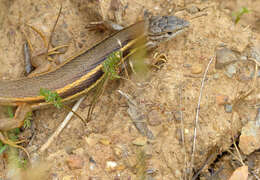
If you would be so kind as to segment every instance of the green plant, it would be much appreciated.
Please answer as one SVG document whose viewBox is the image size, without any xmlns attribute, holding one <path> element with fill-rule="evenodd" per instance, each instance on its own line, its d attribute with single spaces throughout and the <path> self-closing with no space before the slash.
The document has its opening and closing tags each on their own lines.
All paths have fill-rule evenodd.
<svg viewBox="0 0 260 180">
<path fill-rule="evenodd" d="M 31 127 L 32 113 L 33 112 L 29 112 L 26 114 L 26 118 L 25 118 L 23 127 L 26 129 Z"/>
<path fill-rule="evenodd" d="M 237 24 L 240 20 L 242 16 L 243 15 L 251 12 L 245 7 L 242 7 L 239 12 L 233 12 L 232 15 L 233 16 L 235 20 L 235 24 Z"/>
<path fill-rule="evenodd" d="M 59 109 L 63 106 L 62 101 L 62 99 L 57 92 L 53 92 L 47 89 L 41 88 L 40 91 L 40 95 L 44 96 L 46 102 L 50 102 L 54 104 L 53 105 Z"/>
<path fill-rule="evenodd" d="M 14 107 L 8 106 L 7 107 L 7 112 L 9 117 L 12 118 L 14 117 L 13 108 Z"/>
</svg>

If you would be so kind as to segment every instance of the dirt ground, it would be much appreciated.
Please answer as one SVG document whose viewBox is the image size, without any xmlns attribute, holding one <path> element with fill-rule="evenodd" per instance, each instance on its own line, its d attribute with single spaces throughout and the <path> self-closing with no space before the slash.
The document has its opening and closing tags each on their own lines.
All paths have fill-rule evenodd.
<svg viewBox="0 0 260 180">
<path fill-rule="evenodd" d="M 87 27 L 91 21 L 112 20 L 126 27 L 143 18 L 143 10 L 147 9 L 156 15 L 175 15 L 189 21 L 190 26 L 185 33 L 173 40 L 162 44 L 147 56 L 148 61 L 153 62 L 155 53 L 164 54 L 167 61 L 159 70 L 152 69 L 147 78 L 141 79 L 132 74 L 131 79 L 135 85 L 124 80 L 119 80 L 111 82 L 97 104 L 92 117 L 92 121 L 85 126 L 80 119 L 73 117 L 69 124 L 43 154 L 35 160 L 32 168 L 16 168 L 10 165 L 7 152 L 2 153 L 0 179 L 6 179 L 14 174 L 24 175 L 25 179 L 82 180 L 99 180 L 103 179 L 126 180 L 138 179 L 161 180 L 186 179 L 192 175 L 197 179 L 229 179 L 234 170 L 243 165 L 247 165 L 249 169 L 249 179 L 256 179 L 260 177 L 259 150 L 260 146 L 256 146 L 250 153 L 245 152 L 239 140 L 242 129 L 250 122 L 255 122 L 260 99 L 259 82 L 259 75 L 253 76 L 257 66 L 250 58 L 260 57 L 260 1 L 252 0 L 211 1 L 207 0 L 180 0 L 176 1 L 164 0 L 121 0 L 123 9 L 118 8 L 119 4 L 114 0 L 102 1 L 84 0 L 67 0 L 59 1 L 41 0 L 37 1 L 31 0 L 0 0 L 0 79 L 17 79 L 24 76 L 24 62 L 23 45 L 25 41 L 24 31 L 32 43 L 35 52 L 43 48 L 44 44 L 40 36 L 26 25 L 30 25 L 40 30 L 48 39 L 62 3 L 62 11 L 51 42 L 53 46 L 69 44 L 64 54 L 53 56 L 55 63 L 59 64 L 74 53 L 83 48 L 89 48 L 110 35 L 109 31 L 100 32 L 90 31 Z M 32 128 L 21 133 L 20 137 L 25 138 L 29 142 L 23 144 L 32 156 L 46 141 L 64 119 L 68 112 L 54 108 L 38 110 L 33 113 Z M 137 130 L 127 111 L 128 107 L 126 99 L 119 94 L 118 89 L 132 96 L 143 113 L 144 118 L 153 134 L 155 139 L 148 139 L 142 136 Z M 218 67 L 215 55 L 222 49 L 228 49 L 236 59 Z M 83 117 L 87 117 L 90 95 L 81 105 L 78 113 Z M 249 13 L 243 14 L 237 24 L 234 23 L 234 12 L 239 12 L 243 6 L 249 9 Z M 196 134 L 196 146 L 193 154 L 194 130 L 197 110 L 198 110 Z M 205 77 L 202 92 L 201 86 L 204 73 L 211 59 L 214 58 Z M 252 52 L 259 52 L 258 56 L 252 56 Z M 14 169 L 20 169 L 21 173 L 14 173 Z M 246 146 L 253 146 L 248 139 Z M 201 92 L 201 100 L 199 110 L 198 103 Z M 1 113 L 1 118 L 7 114 Z M 114 6 L 110 6 L 111 1 Z"/>
</svg>

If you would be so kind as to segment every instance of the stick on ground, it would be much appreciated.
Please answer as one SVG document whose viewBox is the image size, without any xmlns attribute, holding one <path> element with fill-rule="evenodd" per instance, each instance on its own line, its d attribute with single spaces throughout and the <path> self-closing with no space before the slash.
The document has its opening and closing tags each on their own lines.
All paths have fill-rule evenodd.
<svg viewBox="0 0 260 180">
<path fill-rule="evenodd" d="M 69 112 L 65 119 L 64 120 L 59 126 L 56 130 L 49 138 L 46 142 L 47 143 L 43 144 L 39 150 L 39 153 L 43 153 L 50 145 L 54 140 L 61 132 L 69 122 L 71 119 L 74 113 L 73 112 Z M 72 109 L 74 112 L 77 111 L 78 108 L 81 103 L 85 98 L 85 96 L 84 96 L 80 98 L 75 104 Z"/>
<path fill-rule="evenodd" d="M 202 97 L 202 94 L 204 86 L 207 73 L 210 65 L 213 61 L 214 60 L 216 55 L 212 57 L 208 64 L 204 73 L 203 78 L 201 84 L 200 92 L 196 111 L 195 123 L 194 130 L 193 143 L 192 148 L 191 161 L 189 173 L 190 173 L 190 178 L 188 179 L 192 179 L 192 171 L 194 164 L 194 156 L 196 149 L 196 143 L 197 131 L 197 127 L 199 120 L 199 115 L 200 105 Z"/>
</svg>

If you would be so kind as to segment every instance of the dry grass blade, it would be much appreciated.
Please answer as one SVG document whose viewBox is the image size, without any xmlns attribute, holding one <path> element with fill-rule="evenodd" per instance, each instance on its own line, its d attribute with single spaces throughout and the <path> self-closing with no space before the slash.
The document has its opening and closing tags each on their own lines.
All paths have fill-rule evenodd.
<svg viewBox="0 0 260 180">
<path fill-rule="evenodd" d="M 236 150 L 238 154 L 240 162 L 244 167 L 245 165 L 245 163 L 244 163 L 240 152 L 238 148 L 234 139 L 233 137 L 233 143 Z"/>
<path fill-rule="evenodd" d="M 192 178 L 192 180 L 196 180 L 197 178 L 205 167 L 208 167 L 206 166 L 210 164 L 210 161 L 211 163 L 213 159 L 216 158 L 216 153 L 217 151 L 213 152 L 212 151 L 212 155 L 211 153 L 210 155 L 203 164 L 202 166 Z"/>
<path fill-rule="evenodd" d="M 61 6 L 59 10 L 58 15 L 55 22 L 50 35 L 49 40 L 47 44 L 47 49 L 45 57 L 46 57 L 46 60 L 48 60 L 48 52 L 52 37 L 57 24 L 60 16 L 61 15 L 62 7 L 62 3 Z"/>
<path fill-rule="evenodd" d="M 187 176 L 186 171 L 188 167 L 187 156 L 186 152 L 187 152 L 185 145 L 184 127 L 183 117 L 182 106 L 182 92 L 183 86 L 181 85 L 179 88 L 179 102 L 180 112 L 181 128 L 181 135 L 182 143 L 184 150 L 184 169 L 183 167 L 184 171 L 183 170 L 184 174 L 184 180 L 187 180 Z M 184 83 L 180 83 L 182 84 Z"/>
<path fill-rule="evenodd" d="M 194 157 L 196 149 L 196 143 L 197 131 L 197 127 L 199 120 L 199 115 L 200 105 L 202 97 L 203 90 L 204 86 L 207 73 L 210 65 L 213 61 L 215 59 L 216 55 L 214 55 L 210 60 L 208 64 L 204 73 L 203 78 L 201 84 L 200 92 L 196 111 L 195 123 L 194 130 L 193 143 L 192 147 L 191 162 L 190 166 L 189 171 L 190 174 L 189 179 L 192 179 L 192 171 L 194 164 Z"/>
<path fill-rule="evenodd" d="M 43 144 L 39 150 L 39 153 L 43 153 L 50 145 L 54 140 L 61 132 L 69 122 L 71 119 L 74 113 L 73 112 L 69 112 L 65 119 L 64 120 L 59 126 L 56 130 L 46 142 L 47 143 Z M 80 98 L 75 104 L 72 109 L 74 112 L 77 111 L 78 108 L 81 103 L 85 98 L 85 96 L 84 96 Z"/>
</svg>

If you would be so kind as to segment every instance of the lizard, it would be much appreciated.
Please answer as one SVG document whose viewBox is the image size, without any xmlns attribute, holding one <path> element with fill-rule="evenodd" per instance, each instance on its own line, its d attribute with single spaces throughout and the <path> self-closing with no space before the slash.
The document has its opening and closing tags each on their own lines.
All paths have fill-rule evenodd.
<svg viewBox="0 0 260 180">
<path fill-rule="evenodd" d="M 0 106 L 17 106 L 17 109 L 14 118 L 0 118 L 0 131 L 7 131 L 14 128 L 21 127 L 25 118 L 26 113 L 49 105 L 50 103 L 45 102 L 44 97 L 39 94 L 41 87 L 58 93 L 62 97 L 64 102 L 75 100 L 83 94 L 87 93 L 99 83 L 103 77 L 104 73 L 102 69 L 102 64 L 111 53 L 119 50 L 123 50 L 123 57 L 127 56 L 132 48 L 138 45 L 140 41 L 145 42 L 145 46 L 149 49 L 157 46 L 161 42 L 167 41 L 174 38 L 186 30 L 189 26 L 189 22 L 176 16 L 150 16 L 150 17 L 136 23 L 113 34 L 90 49 L 85 49 L 79 52 L 54 69 L 49 72 L 38 75 L 40 76 L 27 77 L 16 80 L 0 80 Z"/>
</svg>

